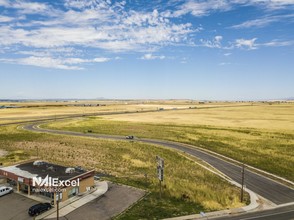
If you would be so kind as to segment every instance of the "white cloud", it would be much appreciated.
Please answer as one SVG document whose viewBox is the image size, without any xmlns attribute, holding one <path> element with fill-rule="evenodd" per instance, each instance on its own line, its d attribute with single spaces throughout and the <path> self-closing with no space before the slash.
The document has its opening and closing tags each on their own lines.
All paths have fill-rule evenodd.
<svg viewBox="0 0 294 220">
<path fill-rule="evenodd" d="M 145 12 L 130 10 L 122 10 L 123 4 L 111 4 L 102 0 L 97 1 L 75 1 L 73 2 L 67 1 L 67 4 L 70 9 L 66 11 L 59 11 L 58 17 L 50 17 L 47 19 L 36 20 L 25 23 L 20 23 L 17 28 L 12 26 L 5 26 L 0 27 L 0 45 L 23 45 L 28 47 L 41 48 L 45 48 L 74 46 L 81 46 L 94 48 L 98 48 L 115 52 L 126 51 L 146 51 L 152 47 L 157 48 L 168 45 L 189 44 L 188 38 L 191 33 L 199 31 L 192 29 L 191 23 L 176 24 L 164 17 L 156 10 L 149 12 Z M 49 6 L 43 4 L 40 6 L 37 5 L 33 7 L 35 11 L 40 11 Z M 73 10 L 78 7 L 80 10 Z M 35 28 L 30 29 L 30 25 Z"/>
<path fill-rule="evenodd" d="M 169 11 L 165 12 L 165 15 L 171 17 L 179 17 L 186 14 L 190 14 L 197 17 L 207 16 L 214 12 L 223 11 L 227 11 L 232 10 L 237 7 L 247 6 L 251 6 L 260 7 L 270 10 L 276 10 L 283 9 L 290 6 L 294 5 L 294 0 L 205 0 L 207 1 L 199 0 L 186 0 L 183 4 L 179 4 L 176 11 L 171 12 Z"/>
<path fill-rule="evenodd" d="M 0 0 L 0 6 L 9 7 L 9 1 L 7 0 Z"/>
<path fill-rule="evenodd" d="M 60 69 L 69 70 L 79 70 L 83 68 L 76 66 L 65 65 L 63 61 L 61 59 L 57 59 L 49 57 L 40 57 L 30 56 L 30 57 L 15 59 L 0 59 L 0 62 L 10 63 L 14 63 L 18 64 L 35 66 L 39 67 L 50 68 Z"/>
<path fill-rule="evenodd" d="M 71 58 L 63 59 L 62 63 L 63 62 L 65 64 L 74 64 L 91 63 L 99 63 L 106 62 L 110 61 L 110 58 L 102 57 L 96 57 L 98 58 L 90 59 L 75 58 Z"/>
<path fill-rule="evenodd" d="M 39 49 L 21 50 L 17 50 L 16 54 L 29 55 L 40 57 L 44 57 L 48 56 L 53 57 L 61 57 L 61 56 L 65 58 L 68 57 L 79 56 L 83 55 L 83 52 L 81 50 L 71 47 L 56 47 L 58 48 L 53 47 L 53 48 Z"/>
<path fill-rule="evenodd" d="M 110 58 L 99 57 L 97 58 L 92 59 L 72 58 L 65 58 L 67 59 L 61 58 L 55 58 L 47 56 L 40 57 L 34 56 L 29 56 L 29 57 L 14 59 L 0 59 L 0 62 L 9 63 L 13 63 L 25 65 L 30 65 L 40 67 L 57 69 L 70 70 L 82 70 L 83 68 L 79 66 L 77 66 L 78 64 L 89 63 L 102 62 L 106 62 L 110 60 Z"/>
<path fill-rule="evenodd" d="M 139 59 L 148 60 L 161 59 L 159 60 L 165 59 L 165 56 L 161 55 L 162 56 L 156 56 L 152 54 L 149 53 L 144 55 Z"/>
<path fill-rule="evenodd" d="M 257 49 L 257 44 L 256 46 L 255 41 L 258 39 L 256 38 L 250 39 L 246 39 L 240 38 L 242 39 L 236 39 L 235 42 L 235 47 L 240 48 L 246 49 L 250 50 Z"/>
<path fill-rule="evenodd" d="M 92 8 L 107 8 L 111 5 L 111 1 L 109 0 L 74 0 L 65 0 L 65 6 L 69 8 L 79 9 Z M 126 3 L 122 2 L 118 2 L 116 6 L 120 5 L 124 5 Z"/>
<path fill-rule="evenodd" d="M 218 64 L 221 66 L 230 65 L 232 63 L 228 62 L 222 62 Z"/>
<path fill-rule="evenodd" d="M 248 6 L 249 5 L 259 7 L 263 7 L 267 9 L 274 10 L 282 9 L 294 4 L 293 0 L 226 0 L 232 4 L 236 4 Z"/>
<path fill-rule="evenodd" d="M 7 22 L 9 22 L 13 20 L 15 19 L 12 17 L 11 17 L 0 15 L 0 23 Z"/>
<path fill-rule="evenodd" d="M 12 7 L 17 9 L 21 9 L 23 13 L 32 13 L 32 14 L 36 13 L 40 13 L 45 12 L 48 8 L 48 6 L 46 4 L 34 2 L 19 1 L 15 1 L 15 2 L 11 4 Z"/>
<path fill-rule="evenodd" d="M 266 17 L 252 20 L 247 21 L 240 24 L 234 25 L 230 28 L 238 29 L 243 28 L 260 27 L 264 27 L 274 22 L 279 22 L 279 21 L 287 19 L 286 22 L 292 22 L 294 21 L 288 18 L 294 18 L 294 15 L 292 14 L 288 14 L 290 15 L 271 16 Z"/>
<path fill-rule="evenodd" d="M 221 42 L 223 38 L 222 36 L 215 36 L 213 40 L 208 40 L 200 39 L 201 45 L 199 46 L 202 46 L 212 48 L 220 48 L 222 47 Z"/>
<path fill-rule="evenodd" d="M 270 0 L 266 1 L 256 0 L 252 0 L 249 2 L 252 2 L 254 4 L 260 4 L 265 7 L 272 10 L 282 9 L 292 5 L 294 5 L 294 1 L 292 0 Z"/>
<path fill-rule="evenodd" d="M 10 8 L 18 10 L 18 13 L 25 14 L 38 14 L 40 13 L 52 16 L 56 14 L 57 11 L 55 10 L 47 4 L 38 2 L 35 2 L 23 0 L 9 0 L 11 1 L 5 0 L 0 0 L 0 6 L 2 6 L 6 8 Z"/>
<path fill-rule="evenodd" d="M 91 61 L 94 62 L 102 63 L 100 62 L 106 62 L 110 60 L 110 58 L 102 57 L 98 57 L 100 58 L 95 58 Z M 115 57 L 115 59 L 116 59 L 116 58 Z"/>
<path fill-rule="evenodd" d="M 195 34 L 204 28 L 195 28 L 184 19 L 175 18 L 188 14 L 199 17 L 208 15 L 215 12 L 232 10 L 235 6 L 244 6 L 248 5 L 261 6 L 265 8 L 279 8 L 294 4 L 293 0 L 206 0 L 173 0 L 166 4 L 174 6 L 175 10 L 158 7 L 146 10 L 126 7 L 126 1 L 117 2 L 108 0 L 64 0 L 64 7 L 54 7 L 53 4 L 26 0 L 0 0 L 0 6 L 13 9 L 13 16 L 6 13 L 0 16 L 0 23 L 9 22 L 9 24 L 0 26 L 0 51 L 5 51 L 3 55 L 10 51 L 10 55 L 20 54 L 27 57 L 9 61 L 16 63 L 63 69 L 79 69 L 82 64 L 90 63 L 107 62 L 110 58 L 100 57 L 87 57 L 86 50 L 90 53 L 97 52 L 103 56 L 103 52 L 138 52 L 145 54 L 141 58 L 146 60 L 163 59 L 167 57 L 155 55 L 160 48 L 168 46 L 195 46 Z M 210 40 L 200 39 L 200 46 L 212 48 L 226 49 L 241 48 L 250 50 L 265 46 L 284 46 L 290 42 L 269 42 L 262 44 L 256 44 L 256 38 L 247 40 L 242 38 L 235 40 L 232 44 L 224 42 L 223 37 L 219 35 Z M 282 19 L 286 19 L 286 16 L 269 16 L 263 18 L 252 20 L 233 26 L 233 28 L 240 28 L 264 26 Z M 8 47 L 15 48 L 10 50 L 4 49 Z M 33 16 L 26 14 L 35 14 Z M 288 16 L 292 18 L 293 14 Z"/>
<path fill-rule="evenodd" d="M 173 15 L 174 16 L 178 17 L 182 15 L 190 13 L 195 16 L 199 17 L 208 15 L 211 11 L 218 11 L 216 10 L 222 11 L 226 11 L 230 9 L 231 7 L 231 5 L 229 1 L 225 0 L 210 0 L 204 1 L 194 0 L 191 0 L 187 1 L 179 7 L 179 9 L 174 12 Z"/>
<path fill-rule="evenodd" d="M 261 44 L 259 45 L 270 47 L 276 47 L 289 46 L 294 45 L 294 41 L 293 40 L 291 41 L 286 41 L 272 40 L 272 41 Z"/>
</svg>

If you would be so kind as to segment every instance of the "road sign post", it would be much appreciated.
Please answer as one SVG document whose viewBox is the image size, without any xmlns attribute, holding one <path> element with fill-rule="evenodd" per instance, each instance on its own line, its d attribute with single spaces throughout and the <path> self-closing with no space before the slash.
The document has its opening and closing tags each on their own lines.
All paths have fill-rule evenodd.
<svg viewBox="0 0 294 220">
<path fill-rule="evenodd" d="M 59 220 L 59 195 L 56 195 L 57 202 L 56 200 L 57 208 L 57 220 Z"/>
<path fill-rule="evenodd" d="M 241 202 L 243 202 L 244 192 L 244 180 L 245 170 L 245 166 L 243 162 L 242 167 L 242 180 L 241 195 Z"/>
<path fill-rule="evenodd" d="M 159 180 L 160 194 L 160 200 L 162 196 L 162 184 L 164 177 L 164 161 L 161 157 L 157 156 L 156 155 L 157 165 L 157 175 Z"/>
</svg>

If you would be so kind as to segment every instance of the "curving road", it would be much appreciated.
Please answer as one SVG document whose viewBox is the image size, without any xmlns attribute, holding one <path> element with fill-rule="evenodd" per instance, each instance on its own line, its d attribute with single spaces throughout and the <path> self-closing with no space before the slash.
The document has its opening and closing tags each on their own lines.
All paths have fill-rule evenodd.
<svg viewBox="0 0 294 220">
<path fill-rule="evenodd" d="M 249 170 L 245 170 L 245 184 L 247 188 L 268 200 L 278 205 L 286 203 L 294 202 L 294 190 L 288 187 L 266 177 L 260 174 L 255 173 Z M 229 177 L 233 180 L 241 184 L 241 167 L 237 165 L 224 160 L 214 155 L 208 153 L 197 148 L 190 147 L 184 144 L 174 142 L 159 140 L 142 138 L 135 141 L 158 145 L 178 150 L 199 158 L 208 163 Z M 87 133 L 74 132 L 70 131 L 54 130 L 40 128 L 38 124 L 24 125 L 23 127 L 25 130 L 49 133 L 54 134 L 88 137 L 104 139 L 121 140 L 126 140 L 124 136 L 106 135 Z"/>
</svg>

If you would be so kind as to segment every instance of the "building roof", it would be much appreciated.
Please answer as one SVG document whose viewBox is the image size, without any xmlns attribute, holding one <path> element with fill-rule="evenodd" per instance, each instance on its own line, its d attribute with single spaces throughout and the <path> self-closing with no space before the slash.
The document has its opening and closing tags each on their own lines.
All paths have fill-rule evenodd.
<svg viewBox="0 0 294 220">
<path fill-rule="evenodd" d="M 4 167 L 1 168 L 1 170 L 13 173 L 18 176 L 24 177 L 27 178 L 39 177 L 44 178 L 48 175 L 50 177 L 54 178 L 58 178 L 61 180 L 67 180 L 75 177 L 82 174 L 88 172 L 78 167 L 74 168 L 74 172 L 66 173 L 67 168 L 69 167 L 61 166 L 59 165 L 46 162 L 38 163 L 34 165 L 34 161 L 30 162 L 29 162 L 12 166 Z"/>
</svg>

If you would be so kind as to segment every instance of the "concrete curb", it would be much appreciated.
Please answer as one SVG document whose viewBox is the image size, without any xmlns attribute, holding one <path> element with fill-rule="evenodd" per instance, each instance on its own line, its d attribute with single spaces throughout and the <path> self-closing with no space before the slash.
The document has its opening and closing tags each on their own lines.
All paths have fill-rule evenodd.
<svg viewBox="0 0 294 220">
<path fill-rule="evenodd" d="M 244 188 L 245 191 L 249 193 L 250 199 L 250 204 L 247 206 L 225 210 L 218 211 L 206 213 L 204 214 L 198 214 L 183 216 L 176 217 L 163 219 L 164 220 L 188 220 L 201 219 L 211 217 L 216 217 L 227 216 L 231 214 L 238 214 L 247 212 L 251 211 L 255 209 L 259 206 L 258 202 L 259 198 L 258 198 L 257 194 L 250 190 L 246 188 Z M 220 175 L 219 176 L 223 178 L 232 184 L 236 186 L 241 188 L 241 184 L 227 178 L 225 178 Z"/>
<path fill-rule="evenodd" d="M 114 217 L 113 216 L 113 220 L 114 220 L 121 216 L 132 208 L 137 204 L 140 202 L 150 194 L 150 192 L 147 192 L 144 190 L 146 193 L 138 200 L 132 204 L 125 210 Z"/>
<path fill-rule="evenodd" d="M 292 186 L 293 189 L 294 187 L 294 182 L 279 176 L 260 169 L 247 164 L 244 164 L 246 167 L 258 172 L 265 174 L 268 179 L 270 179 L 279 183 L 280 184 L 284 185 L 286 184 L 282 183 L 285 182 Z M 242 165 L 242 162 L 238 161 L 234 159 L 218 153 L 212 151 L 204 148 L 189 144 L 179 142 L 175 142 L 175 143 L 180 144 L 187 147 L 192 148 L 196 148 L 201 151 L 205 152 L 218 157 L 218 158 L 222 158 L 235 164 Z M 280 182 L 274 179 L 267 177 L 268 176 L 270 176 L 279 180 L 282 181 L 282 182 Z M 166 141 L 169 142 L 174 143 L 171 141 Z"/>
</svg>

